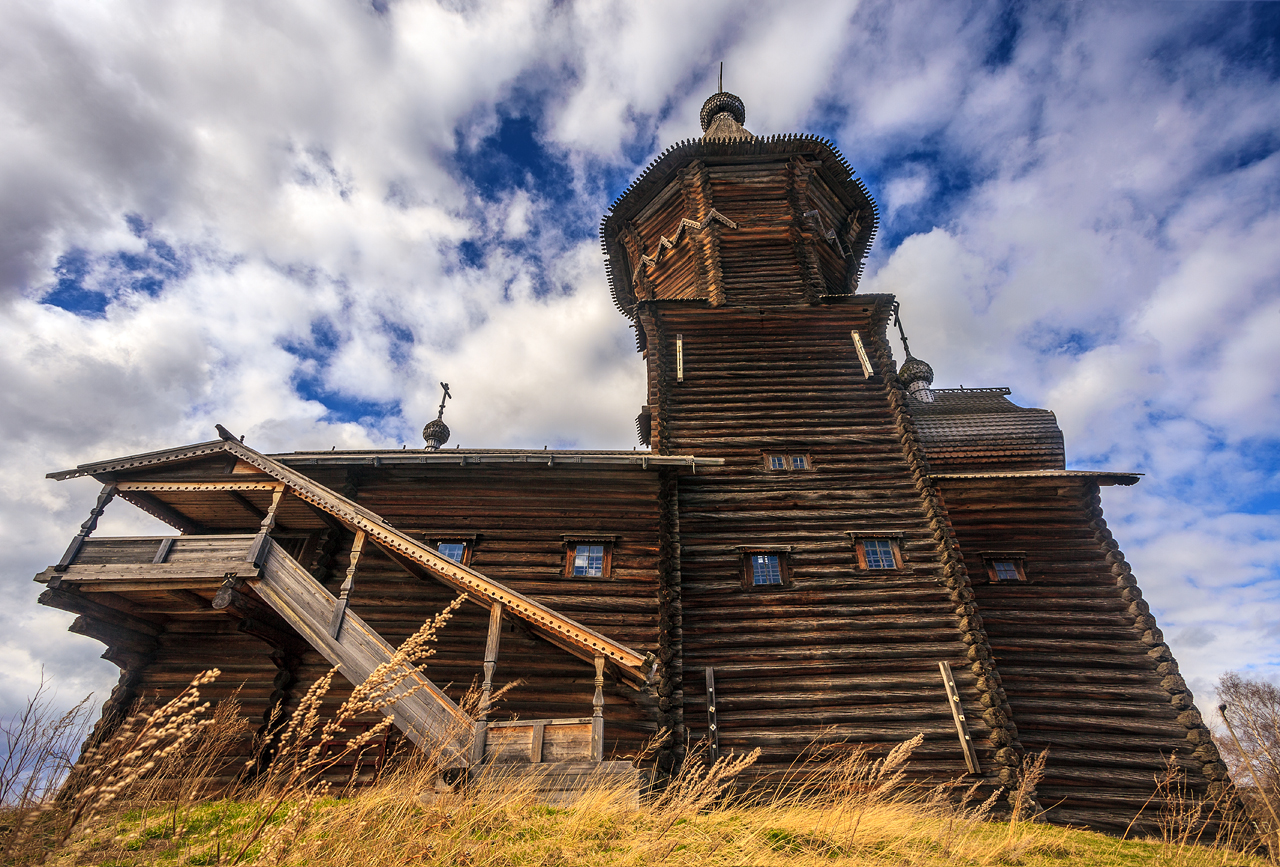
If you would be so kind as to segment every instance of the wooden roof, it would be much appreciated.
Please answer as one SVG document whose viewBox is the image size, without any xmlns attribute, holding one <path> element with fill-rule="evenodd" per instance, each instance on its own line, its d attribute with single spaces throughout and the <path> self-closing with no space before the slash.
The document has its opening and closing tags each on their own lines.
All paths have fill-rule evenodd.
<svg viewBox="0 0 1280 867">
<path fill-rule="evenodd" d="M 601 237 L 612 296 L 620 311 L 632 319 L 637 301 L 626 253 L 619 239 L 623 226 L 637 215 L 653 197 L 671 183 L 681 169 L 696 160 L 712 165 L 783 162 L 799 155 L 815 160 L 826 184 L 842 198 L 849 209 L 863 211 L 868 215 L 853 241 L 853 257 L 860 275 L 863 261 L 878 229 L 878 209 L 862 181 L 854 177 L 853 170 L 831 141 L 813 135 L 788 134 L 728 139 L 707 137 L 685 140 L 670 147 L 654 160 L 613 204 L 601 224 Z"/>
<path fill-rule="evenodd" d="M 1021 407 L 1008 400 L 1009 388 L 985 388 L 981 389 L 934 389 L 932 402 L 925 402 L 913 397 L 909 400 L 909 408 L 927 456 L 936 469 L 957 472 L 967 469 L 1049 470 L 1065 468 L 1065 452 L 1063 436 L 1053 413 L 1044 409 Z"/>
<path fill-rule="evenodd" d="M 440 554 L 430 546 L 391 525 L 378 514 L 305 475 L 293 465 L 324 458 L 368 465 L 379 454 L 409 462 L 408 451 L 296 453 L 291 463 L 261 453 L 234 440 L 223 440 L 81 465 L 75 469 L 48 474 L 48 478 L 61 479 L 90 475 L 115 485 L 121 497 L 187 532 L 185 516 L 161 499 L 218 495 L 248 502 L 248 508 L 261 512 L 261 505 L 250 502 L 250 495 L 264 495 L 283 486 L 306 506 L 286 516 L 290 526 L 299 524 L 308 507 L 353 529 L 363 531 L 393 559 L 412 574 L 435 579 L 465 594 L 486 608 L 497 602 L 511 615 L 524 620 L 537 635 L 587 661 L 601 655 L 616 665 L 620 675 L 645 683 L 652 675 L 654 660 L 534 600 Z M 181 468 L 222 453 L 237 464 L 234 471 L 225 473 L 218 481 L 189 480 L 181 476 L 165 481 L 129 481 L 128 473 L 168 464 Z M 695 466 L 693 458 L 675 459 L 632 452 L 594 453 L 569 453 L 584 463 L 626 463 L 643 470 L 651 458 L 654 466 Z M 494 452 L 490 457 L 502 456 L 516 463 L 516 455 L 538 455 L 546 459 L 565 454 L 546 452 Z M 718 460 L 699 459 L 705 465 Z M 452 452 L 431 452 L 432 457 Z"/>
</svg>

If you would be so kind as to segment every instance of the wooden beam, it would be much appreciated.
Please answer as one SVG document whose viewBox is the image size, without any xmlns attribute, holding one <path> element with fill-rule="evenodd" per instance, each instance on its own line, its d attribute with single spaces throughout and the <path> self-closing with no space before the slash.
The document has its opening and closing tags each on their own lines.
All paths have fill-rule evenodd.
<svg viewBox="0 0 1280 867">
<path fill-rule="evenodd" d="M 163 632 L 163 625 L 127 613 L 103 604 L 78 592 L 57 588 L 46 588 L 37 599 L 40 604 L 77 614 L 90 617 L 101 622 L 140 634 L 155 637 Z"/>
<path fill-rule="evenodd" d="M 213 492 L 272 491 L 278 488 L 279 483 L 268 475 L 261 481 L 178 482 L 117 482 L 118 491 L 149 493 Z M 266 514 L 258 509 L 259 515 Z M 251 506 L 255 511 L 258 507 Z"/>
<path fill-rule="evenodd" d="M 204 534 L 209 531 L 205 526 L 165 503 L 157 497 L 149 493 L 141 491 L 119 491 L 120 497 L 185 534 L 196 535 Z"/>
</svg>

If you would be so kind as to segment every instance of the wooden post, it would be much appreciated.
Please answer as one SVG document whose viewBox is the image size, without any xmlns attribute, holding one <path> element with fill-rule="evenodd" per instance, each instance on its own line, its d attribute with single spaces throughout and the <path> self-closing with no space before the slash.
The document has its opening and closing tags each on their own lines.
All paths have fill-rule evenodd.
<svg viewBox="0 0 1280 867">
<path fill-rule="evenodd" d="M 490 711 L 493 677 L 495 671 L 503 617 L 503 604 L 495 602 L 490 608 L 490 614 L 483 667 L 484 677 L 478 717 L 474 727 L 472 754 L 473 765 L 479 764 L 483 759 L 487 741 L 488 716 Z"/>
<path fill-rule="evenodd" d="M 720 751 L 718 741 L 718 731 L 714 669 L 708 666 L 705 670 L 706 683 L 709 741 L 709 749 L 711 764 L 713 765 L 720 759 Z"/>
<path fill-rule="evenodd" d="M 591 737 L 591 753 L 593 761 L 599 762 L 603 761 L 603 706 L 604 702 L 603 689 L 603 673 L 605 661 L 604 656 L 596 656 L 594 660 L 595 672 Z"/>
<path fill-rule="evenodd" d="M 980 773 L 977 757 L 967 725 L 966 719 L 961 707 L 959 695 L 949 663 L 941 660 L 938 665 L 942 675 L 949 704 L 968 770 L 972 774 Z"/>
<path fill-rule="evenodd" d="M 261 523 L 259 532 L 246 558 L 257 568 L 261 568 L 265 554 L 270 532 L 274 529 L 276 522 L 276 515 L 286 489 L 282 483 L 274 491 L 271 505 Z"/>
<path fill-rule="evenodd" d="M 349 602 L 349 598 L 354 585 L 354 581 L 366 538 L 366 533 L 362 530 L 357 530 L 350 554 L 350 560 L 344 581 L 340 586 L 337 600 L 335 604 L 329 627 L 330 638 L 338 639 Z"/>
<path fill-rule="evenodd" d="M 84 542 L 96 528 L 98 521 L 105 509 L 116 493 L 116 488 L 113 482 L 105 485 L 99 494 L 95 505 L 91 510 L 89 516 L 81 526 L 80 530 L 69 545 L 60 561 L 54 568 L 56 572 L 65 572 L 78 554 Z"/>
</svg>

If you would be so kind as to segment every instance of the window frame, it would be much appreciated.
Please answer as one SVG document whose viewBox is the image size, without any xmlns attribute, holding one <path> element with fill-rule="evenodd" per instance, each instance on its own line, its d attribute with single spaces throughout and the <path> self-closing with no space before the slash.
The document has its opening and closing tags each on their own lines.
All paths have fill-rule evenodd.
<svg viewBox="0 0 1280 867">
<path fill-rule="evenodd" d="M 445 533 L 425 534 L 426 541 L 431 549 L 442 557 L 447 556 L 439 551 L 439 545 L 449 543 L 464 544 L 463 559 L 459 562 L 446 557 L 446 559 L 468 568 L 472 561 L 475 546 L 479 535 L 462 533 Z"/>
<path fill-rule="evenodd" d="M 791 545 L 756 545 L 754 546 L 738 546 L 740 579 L 744 588 L 749 591 L 764 592 L 788 589 L 793 586 L 793 575 L 790 562 Z M 755 584 L 752 563 L 752 557 L 762 555 L 777 556 L 779 573 L 781 579 L 780 583 Z"/>
<path fill-rule="evenodd" d="M 886 573 L 905 570 L 905 557 L 902 546 L 902 534 L 889 532 L 853 532 L 848 533 L 854 551 L 854 555 L 858 570 L 863 572 Z M 886 568 L 869 566 L 864 543 L 869 540 L 878 540 L 887 541 L 890 545 L 894 562 L 894 566 Z"/>
<path fill-rule="evenodd" d="M 987 583 L 992 584 L 1011 585 L 1023 583 L 1028 583 L 1025 567 L 1026 553 L 1021 551 L 984 551 L 978 553 L 982 558 L 987 577 Z M 1013 579 L 1004 579 L 999 577 L 995 566 L 997 562 L 1012 562 L 1018 576 Z"/>
<path fill-rule="evenodd" d="M 774 473 L 779 472 L 810 472 L 813 468 L 813 463 L 810 453 L 806 451 L 770 451 L 762 452 L 764 468 L 768 472 Z M 782 459 L 784 466 L 775 468 L 771 463 L 776 459 Z M 794 461 L 798 458 L 804 461 L 804 467 L 794 467 Z"/>
<path fill-rule="evenodd" d="M 581 534 L 562 534 L 565 552 L 562 577 L 569 579 L 612 579 L 612 557 L 617 538 L 615 535 Z M 574 563 L 579 545 L 602 545 L 602 570 L 600 575 L 578 575 L 574 573 Z"/>
</svg>

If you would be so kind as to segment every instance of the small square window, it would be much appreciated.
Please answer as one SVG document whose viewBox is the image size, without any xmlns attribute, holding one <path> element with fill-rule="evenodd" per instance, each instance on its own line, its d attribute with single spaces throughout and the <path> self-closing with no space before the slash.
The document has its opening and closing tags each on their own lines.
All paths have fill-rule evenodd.
<svg viewBox="0 0 1280 867">
<path fill-rule="evenodd" d="M 437 547 L 438 552 L 445 557 L 460 564 L 466 563 L 467 546 L 467 542 L 440 542 Z"/>
<path fill-rule="evenodd" d="M 859 568 L 866 570 L 893 570 L 902 568 L 902 557 L 898 541 L 892 538 L 880 537 L 857 537 L 855 541 L 855 549 Z"/>
<path fill-rule="evenodd" d="M 787 460 L 785 455 L 771 455 L 769 459 L 770 461 L 770 469 L 777 470 L 783 470 L 787 469 Z"/>
<path fill-rule="evenodd" d="M 792 582 L 789 567 L 787 550 L 783 548 L 765 550 L 744 548 L 739 549 L 742 555 L 742 578 L 745 589 L 760 589 L 773 587 L 777 588 L 790 586 Z"/>
<path fill-rule="evenodd" d="M 868 569 L 890 569 L 895 568 L 896 564 L 893 553 L 892 543 L 886 539 L 869 539 L 864 541 L 864 548 Z"/>
<path fill-rule="evenodd" d="M 777 554 L 755 554 L 750 557 L 750 566 L 753 586 L 773 585 L 782 585 L 782 578 L 780 558 Z"/>
<path fill-rule="evenodd" d="M 573 541 L 567 545 L 565 577 L 610 577 L 612 544 L 604 540 L 589 540 Z"/>
<path fill-rule="evenodd" d="M 1027 580 L 1021 557 L 994 555 L 996 556 L 984 556 L 989 580 L 993 583 L 1025 582 Z"/>
<path fill-rule="evenodd" d="M 807 469 L 807 460 L 805 456 L 801 455 L 794 455 L 790 457 L 792 469 Z"/>
</svg>

